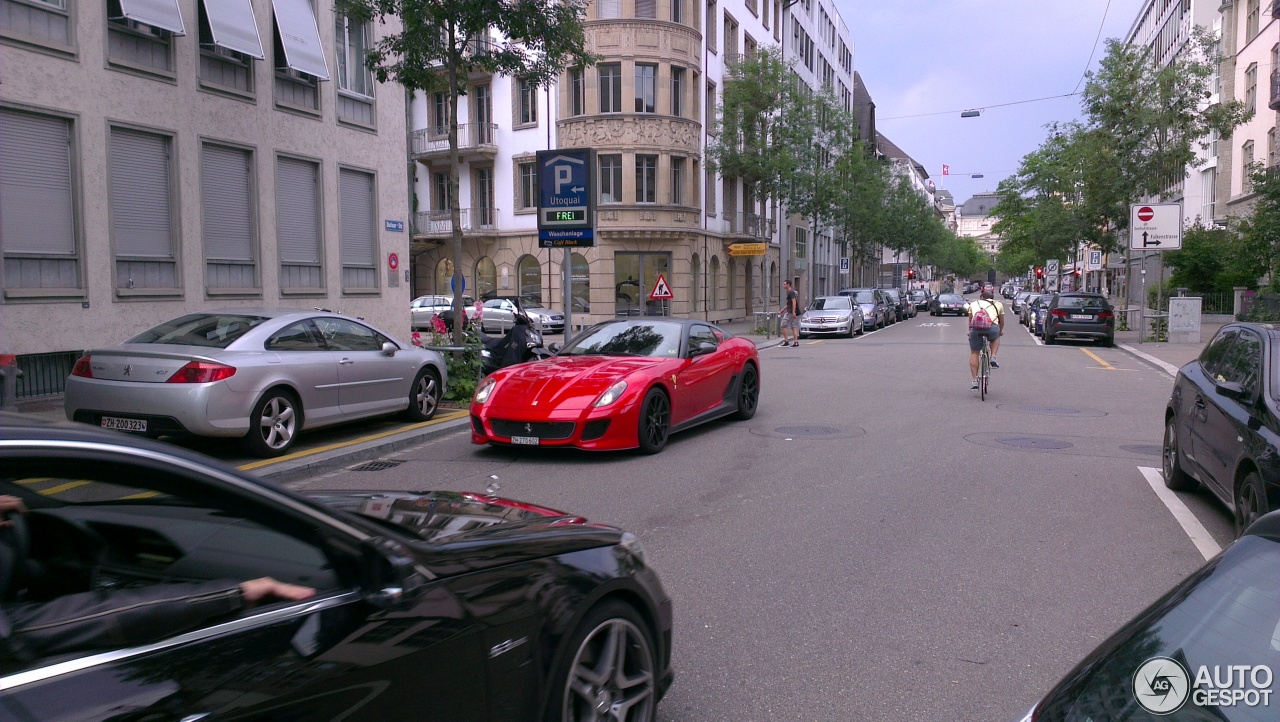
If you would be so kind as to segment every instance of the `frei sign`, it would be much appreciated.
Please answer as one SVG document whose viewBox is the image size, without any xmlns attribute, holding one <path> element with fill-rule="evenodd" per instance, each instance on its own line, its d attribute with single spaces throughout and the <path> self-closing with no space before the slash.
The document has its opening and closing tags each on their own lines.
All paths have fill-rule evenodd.
<svg viewBox="0 0 1280 722">
<path fill-rule="evenodd" d="M 1183 209 L 1181 203 L 1159 203 L 1157 204 L 1132 204 L 1130 211 L 1130 249 L 1142 251 L 1154 250 L 1158 251 L 1177 250 L 1182 247 Z"/>
</svg>

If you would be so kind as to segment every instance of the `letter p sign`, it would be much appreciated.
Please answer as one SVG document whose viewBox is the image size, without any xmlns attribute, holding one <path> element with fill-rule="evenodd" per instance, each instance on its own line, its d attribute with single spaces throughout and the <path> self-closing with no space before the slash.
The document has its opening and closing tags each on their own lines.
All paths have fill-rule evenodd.
<svg viewBox="0 0 1280 722">
<path fill-rule="evenodd" d="M 563 186 L 572 183 L 572 166 L 559 164 L 554 167 L 555 177 L 555 195 L 561 195 Z"/>
</svg>

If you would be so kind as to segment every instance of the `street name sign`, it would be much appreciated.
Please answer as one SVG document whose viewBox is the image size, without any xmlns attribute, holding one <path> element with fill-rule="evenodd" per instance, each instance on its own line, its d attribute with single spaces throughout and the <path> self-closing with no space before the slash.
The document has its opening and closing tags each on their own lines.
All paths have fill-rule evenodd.
<svg viewBox="0 0 1280 722">
<path fill-rule="evenodd" d="M 767 253 L 768 243 L 735 243 L 728 246 L 729 256 L 762 256 Z"/>
<path fill-rule="evenodd" d="M 1130 233 L 1130 250 L 1154 250 L 1159 251 L 1178 250 L 1182 247 L 1183 208 L 1181 203 L 1131 204 Z"/>
<path fill-rule="evenodd" d="M 596 189 L 595 150 L 587 148 L 562 149 L 538 151 L 536 155 L 538 195 L 538 213 L 539 247 L 546 248 L 592 247 L 596 244 L 594 230 Z"/>
</svg>

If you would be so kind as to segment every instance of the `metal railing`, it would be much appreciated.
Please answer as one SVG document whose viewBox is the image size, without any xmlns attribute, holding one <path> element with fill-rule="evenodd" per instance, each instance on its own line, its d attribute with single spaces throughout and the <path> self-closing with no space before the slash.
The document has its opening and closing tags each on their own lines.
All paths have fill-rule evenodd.
<svg viewBox="0 0 1280 722">
<path fill-rule="evenodd" d="M 766 240 L 770 239 L 773 234 L 773 222 L 760 214 L 748 213 L 726 212 L 722 216 L 728 227 L 727 232 L 734 235 L 739 235 Z"/>
<path fill-rule="evenodd" d="M 460 151 L 490 150 L 496 152 L 496 123 L 459 123 L 457 127 L 458 147 Z M 411 154 L 416 156 L 449 153 L 448 126 L 435 126 L 410 132 L 410 146 Z"/>
<path fill-rule="evenodd" d="M 82 355 L 82 351 L 68 351 L 37 354 L 18 355 L 16 360 L 19 373 L 16 386 L 16 399 L 30 399 L 60 394 L 65 391 L 65 383 L 75 363 Z"/>
<path fill-rule="evenodd" d="M 437 237 L 452 235 L 451 211 L 447 210 L 434 210 L 414 213 L 413 222 L 413 233 L 418 236 Z M 460 224 L 464 234 L 470 234 L 493 231 L 497 229 L 498 208 L 462 208 L 460 212 Z"/>
</svg>

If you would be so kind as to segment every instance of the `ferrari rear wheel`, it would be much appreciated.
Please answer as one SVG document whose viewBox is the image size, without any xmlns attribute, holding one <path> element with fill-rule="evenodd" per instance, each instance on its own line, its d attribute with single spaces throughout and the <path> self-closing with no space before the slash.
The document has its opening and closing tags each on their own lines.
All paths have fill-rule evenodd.
<svg viewBox="0 0 1280 722">
<path fill-rule="evenodd" d="M 660 390 L 655 388 L 649 391 L 641 408 L 641 415 L 639 421 L 638 435 L 639 449 L 646 454 L 655 454 L 661 451 L 665 446 L 669 437 L 670 417 L 670 403 L 668 397 Z"/>
<path fill-rule="evenodd" d="M 759 394 L 759 376 L 754 364 L 748 363 L 744 366 L 741 377 L 738 394 L 737 409 L 734 417 L 739 420 L 749 420 L 754 416 L 758 406 Z"/>
</svg>

